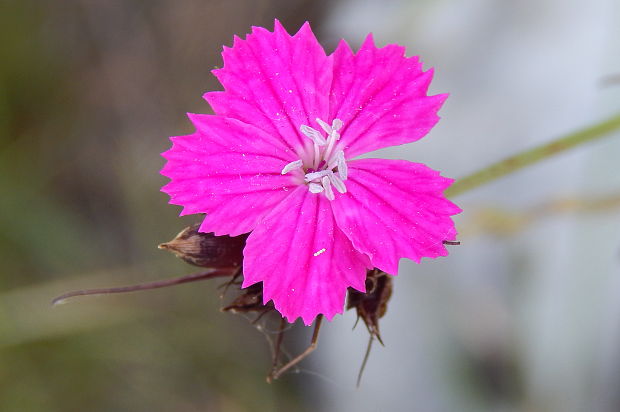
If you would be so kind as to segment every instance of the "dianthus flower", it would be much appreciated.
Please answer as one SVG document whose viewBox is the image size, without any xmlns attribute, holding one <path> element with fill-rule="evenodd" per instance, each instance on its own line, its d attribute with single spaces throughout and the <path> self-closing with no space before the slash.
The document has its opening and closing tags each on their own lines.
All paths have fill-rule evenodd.
<svg viewBox="0 0 620 412">
<path fill-rule="evenodd" d="M 342 312 L 348 286 L 364 293 L 367 269 L 375 267 L 390 274 L 397 274 L 399 260 L 404 257 L 419 262 L 421 258 L 448 255 L 442 241 L 455 240 L 456 230 L 450 217 L 461 210 L 442 195 L 452 181 L 425 165 L 402 160 L 354 159 L 360 155 L 381 148 L 413 142 L 425 136 L 438 120 L 437 112 L 448 95 L 426 96 L 433 70 L 423 71 L 418 57 L 406 58 L 404 48 L 395 44 L 377 49 L 370 34 L 355 55 L 345 41 L 341 41 L 332 55 L 327 55 L 306 23 L 291 37 L 277 20 L 273 32 L 255 26 L 245 40 L 235 36 L 233 48 L 223 47 L 223 68 L 212 71 L 225 89 L 204 94 L 216 115 L 188 114 L 197 131 L 189 135 L 172 137 L 173 147 L 162 155 L 168 160 L 161 173 L 172 180 L 161 189 L 171 197 L 170 203 L 183 206 L 181 215 L 206 213 L 199 231 L 234 236 L 250 232 L 244 251 L 243 288 L 263 281 L 264 303 L 272 300 L 276 309 L 292 323 L 300 316 L 308 326 L 321 313 L 329 319 Z"/>
</svg>

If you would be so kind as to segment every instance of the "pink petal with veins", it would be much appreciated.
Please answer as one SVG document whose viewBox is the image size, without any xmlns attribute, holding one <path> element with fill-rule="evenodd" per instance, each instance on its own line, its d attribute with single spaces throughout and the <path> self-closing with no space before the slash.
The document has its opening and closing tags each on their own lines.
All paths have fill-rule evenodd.
<svg viewBox="0 0 620 412">
<path fill-rule="evenodd" d="M 292 323 L 297 317 L 301 317 L 306 325 L 310 325 L 318 314 L 323 314 L 329 319 L 343 311 L 346 292 L 349 286 L 361 291 L 365 290 L 366 269 L 371 267 L 368 258 L 355 250 L 352 244 L 335 223 L 331 203 L 325 197 L 310 193 L 305 187 L 299 187 L 270 213 L 254 230 L 249 237 L 244 252 L 244 277 L 243 288 L 262 281 L 264 302 L 273 301 L 276 309 Z"/>
<path fill-rule="evenodd" d="M 211 92 L 204 95 L 216 114 L 237 119 L 253 125 L 274 136 L 278 136 L 292 148 L 298 149 L 311 143 L 298 131 L 301 125 L 314 123 L 315 118 L 327 119 L 328 113 L 329 89 L 332 79 L 332 58 L 327 56 L 314 35 L 308 23 L 304 24 L 294 36 L 290 36 L 276 19 L 273 33 L 261 27 L 255 27 L 245 40 L 235 36 L 233 48 L 224 48 L 223 54 L 224 67 L 213 72 L 225 88 L 225 92 Z"/>
<path fill-rule="evenodd" d="M 417 57 L 406 58 L 404 46 L 391 45 L 379 49 L 375 45 L 370 34 L 359 51 L 354 54 L 346 43 L 342 40 L 333 55 L 334 59 L 333 83 L 330 96 L 330 112 L 329 119 L 338 118 L 344 122 L 340 144 L 344 145 L 344 149 L 348 159 L 380 148 L 408 143 L 418 140 L 427 134 L 439 119 L 437 112 L 447 97 L 445 94 L 432 96 L 425 95 L 433 75 L 433 70 L 422 72 L 422 64 Z"/>
<path fill-rule="evenodd" d="M 190 115 L 191 119 L 198 129 L 193 135 L 172 137 L 173 147 L 162 154 L 168 161 L 161 173 L 172 180 L 161 189 L 171 197 L 170 203 L 184 206 L 182 214 L 207 213 L 200 230 L 204 232 L 213 232 L 217 235 L 238 235 L 252 230 L 263 215 L 284 199 L 296 185 L 290 176 L 282 176 L 281 169 L 295 158 L 291 151 L 278 140 L 253 126 L 232 119 L 206 115 Z"/>
<path fill-rule="evenodd" d="M 443 192 L 453 181 L 424 165 L 400 160 L 364 159 L 349 162 L 349 176 L 346 194 L 338 194 L 332 204 L 335 217 L 339 227 L 350 239 L 357 250 L 368 255 L 374 266 L 390 274 L 396 274 L 400 258 L 408 258 L 418 262 L 424 257 L 432 258 L 448 255 L 442 240 L 454 240 L 457 233 L 450 216 L 458 213 L 462 210 L 444 197 Z"/>
</svg>

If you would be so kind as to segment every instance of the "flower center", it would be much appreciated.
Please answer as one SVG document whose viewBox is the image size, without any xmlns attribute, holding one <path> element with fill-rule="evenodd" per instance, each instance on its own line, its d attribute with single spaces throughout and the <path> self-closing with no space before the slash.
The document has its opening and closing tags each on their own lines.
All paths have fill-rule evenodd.
<svg viewBox="0 0 620 412">
<path fill-rule="evenodd" d="M 286 165 L 281 172 L 283 175 L 295 170 L 303 168 L 304 174 L 304 183 L 308 186 L 308 190 L 312 193 L 324 193 L 328 200 L 334 200 L 333 187 L 342 194 L 347 192 L 344 182 L 347 178 L 348 170 L 343 150 L 335 150 L 335 144 L 339 139 L 341 135 L 337 132 L 343 127 L 343 122 L 339 119 L 334 119 L 331 126 L 322 120 L 317 118 L 316 121 L 327 135 L 325 138 L 319 130 L 306 125 L 300 126 L 300 131 L 306 136 L 312 140 L 313 145 L 306 164 L 300 159 Z"/>
</svg>

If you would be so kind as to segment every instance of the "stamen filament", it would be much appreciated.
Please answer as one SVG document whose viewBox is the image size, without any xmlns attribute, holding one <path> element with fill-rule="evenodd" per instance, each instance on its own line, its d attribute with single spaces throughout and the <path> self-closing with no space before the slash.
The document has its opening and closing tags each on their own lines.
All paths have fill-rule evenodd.
<svg viewBox="0 0 620 412">
<path fill-rule="evenodd" d="M 327 199 L 331 201 L 335 199 L 335 197 L 331 186 L 329 177 L 328 176 L 324 176 L 321 180 L 325 193 Z"/>
<path fill-rule="evenodd" d="M 331 158 L 331 153 L 333 149 L 335 143 L 337 139 L 336 136 L 340 137 L 336 131 L 332 131 L 328 137 L 327 145 L 328 143 L 328 145 L 324 153 L 323 157 L 327 162 L 329 165 Z"/>
<path fill-rule="evenodd" d="M 314 152 L 313 169 L 315 169 L 315 170 L 319 167 L 320 159 L 320 149 L 318 144 L 316 143 L 314 143 Z"/>
</svg>

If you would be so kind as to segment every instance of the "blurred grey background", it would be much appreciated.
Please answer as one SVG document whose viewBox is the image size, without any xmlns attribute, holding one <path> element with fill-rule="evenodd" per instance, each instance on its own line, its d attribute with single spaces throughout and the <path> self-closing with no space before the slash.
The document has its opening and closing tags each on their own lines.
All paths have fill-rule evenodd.
<svg viewBox="0 0 620 412">
<path fill-rule="evenodd" d="M 620 411 L 620 210 L 619 135 L 574 150 L 453 199 L 465 210 L 457 219 L 462 245 L 451 247 L 450 257 L 417 265 L 403 261 L 386 317 L 380 322 L 385 348 L 375 344 L 360 389 L 354 386 L 369 334 L 349 312 L 324 326 L 318 350 L 296 370 L 270 386 L 263 381 L 271 360 L 267 339 L 274 331 L 257 331 L 244 317 L 220 313 L 217 282 L 205 282 L 138 294 L 80 299 L 51 309 L 50 298 L 71 289 L 123 285 L 191 273 L 194 269 L 155 248 L 196 218 L 182 218 L 159 190 L 166 180 L 158 174 L 169 136 L 192 132 L 184 112 L 210 112 L 201 94 L 219 87 L 209 70 L 221 65 L 220 48 L 255 25 L 271 28 L 276 17 L 292 32 L 309 19 L 320 41 L 330 52 L 341 37 L 356 48 L 370 31 L 379 45 L 398 43 L 436 69 L 432 92 L 450 92 L 440 123 L 426 139 L 408 146 L 383 150 L 377 155 L 423 162 L 451 177 L 459 178 L 501 158 L 620 112 L 620 84 L 603 80 L 620 72 L 620 6 L 616 0 L 575 1 L 405 0 L 122 1 L 68 0 L 61 2 L 2 0 L 0 16 L 0 295 L 0 410 L 5 411 L 350 411 Z M 291 353 L 303 348 L 310 332 L 299 325 L 285 339 Z"/>
</svg>

